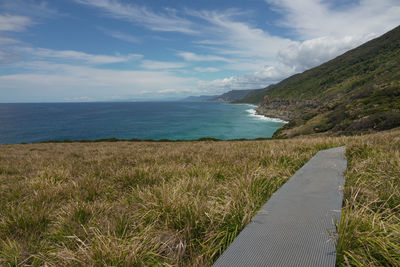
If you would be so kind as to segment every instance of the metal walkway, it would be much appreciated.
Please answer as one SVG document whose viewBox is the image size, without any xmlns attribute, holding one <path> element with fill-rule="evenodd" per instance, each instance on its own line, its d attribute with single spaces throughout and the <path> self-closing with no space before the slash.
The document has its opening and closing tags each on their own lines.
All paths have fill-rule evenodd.
<svg viewBox="0 0 400 267">
<path fill-rule="evenodd" d="M 224 266 L 239 266 L 243 267 L 260 266 L 302 266 L 306 267 L 319 266 L 335 266 L 336 256 L 335 244 L 330 234 L 336 234 L 335 224 L 340 222 L 340 215 L 342 203 L 342 191 L 344 184 L 343 174 L 347 166 L 345 155 L 345 146 L 331 149 L 320 151 L 280 188 L 274 194 L 247 226 L 243 230 L 216 262 L 213 266 L 217 267 Z"/>
</svg>

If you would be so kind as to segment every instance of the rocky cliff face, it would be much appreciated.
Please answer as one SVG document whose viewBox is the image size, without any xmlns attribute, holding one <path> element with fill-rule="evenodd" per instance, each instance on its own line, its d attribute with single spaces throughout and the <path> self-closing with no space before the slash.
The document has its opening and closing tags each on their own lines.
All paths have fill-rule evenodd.
<svg viewBox="0 0 400 267">
<path fill-rule="evenodd" d="M 227 102 L 233 102 L 241 99 L 245 97 L 254 90 L 250 90 L 252 89 L 248 90 L 232 90 L 223 94 L 210 99 L 210 101 Z"/>
<path fill-rule="evenodd" d="M 299 74 L 294 75 L 280 82 L 261 91 L 258 113 L 271 117 L 276 117 L 290 122 L 275 133 L 273 137 L 289 137 L 314 134 L 339 135 L 347 135 L 368 133 L 400 127 L 400 26 L 391 31 L 319 66 Z"/>
<path fill-rule="evenodd" d="M 300 117 L 304 114 L 315 110 L 321 106 L 321 102 L 314 100 L 298 100 L 294 99 L 272 98 L 266 96 L 262 102 L 264 103 L 257 108 L 257 113 L 268 117 L 277 118 L 287 121 L 291 121 L 292 120 Z"/>
</svg>

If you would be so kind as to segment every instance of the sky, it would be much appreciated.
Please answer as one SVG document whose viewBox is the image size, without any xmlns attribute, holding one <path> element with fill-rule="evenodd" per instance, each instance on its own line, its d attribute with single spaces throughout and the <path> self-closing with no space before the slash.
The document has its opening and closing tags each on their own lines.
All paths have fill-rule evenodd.
<svg viewBox="0 0 400 267">
<path fill-rule="evenodd" d="M 191 95 L 214 95 L 237 89 L 253 89 L 262 88 L 295 74 L 316 66 L 389 31 L 400 24 L 400 0 L 210 0 L 193 1 L 182 0 L 0 0 L 0 102 L 72 102 L 176 99 Z"/>
</svg>

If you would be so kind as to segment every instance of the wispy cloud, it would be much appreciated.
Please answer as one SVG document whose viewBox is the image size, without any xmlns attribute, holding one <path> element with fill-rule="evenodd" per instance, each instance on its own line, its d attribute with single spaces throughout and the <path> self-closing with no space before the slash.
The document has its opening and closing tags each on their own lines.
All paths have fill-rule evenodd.
<svg viewBox="0 0 400 267">
<path fill-rule="evenodd" d="M 297 42 L 285 48 L 281 49 L 278 53 L 278 57 L 279 62 L 291 68 L 295 72 L 301 72 L 316 66 L 333 58 L 353 48 L 359 44 L 369 40 L 371 35 L 367 35 L 363 37 L 357 37 L 349 36 L 341 38 L 323 37 L 312 39 L 301 42 Z"/>
<path fill-rule="evenodd" d="M 34 23 L 33 22 L 29 17 L 16 15 L 2 14 L 0 14 L 0 31 L 7 31 L 20 32 L 26 30 L 27 27 L 32 25 Z"/>
<path fill-rule="evenodd" d="M 220 71 L 220 69 L 213 67 L 195 67 L 194 70 L 198 72 L 216 72 Z"/>
<path fill-rule="evenodd" d="M 219 53 L 224 54 L 235 55 L 236 57 L 255 58 L 262 58 L 264 59 L 275 56 L 277 50 L 293 43 L 289 39 L 271 35 L 267 32 L 261 29 L 239 20 L 246 13 L 235 10 L 228 10 L 226 11 L 189 11 L 190 15 L 203 19 L 211 25 L 205 29 L 207 38 L 201 43 L 213 45 Z"/>
<path fill-rule="evenodd" d="M 190 21 L 180 17 L 178 17 L 173 9 L 166 9 L 164 13 L 156 13 L 146 8 L 146 7 L 129 4 L 115 0 L 74 0 L 78 3 L 97 8 L 101 10 L 111 17 L 121 19 L 143 25 L 148 28 L 155 31 L 176 32 L 180 32 L 188 34 L 193 34 L 197 32 L 194 29 L 194 24 Z"/>
<path fill-rule="evenodd" d="M 12 38 L 2 37 L 0 37 L 0 46 L 4 45 L 8 45 L 21 43 L 20 41 Z"/>
<path fill-rule="evenodd" d="M 159 91 L 166 90 L 178 92 L 196 89 L 192 86 L 196 81 L 192 78 L 185 78 L 179 77 L 172 73 L 167 71 L 145 71 L 123 70 L 99 69 L 89 66 L 77 66 L 65 64 L 58 64 L 38 61 L 27 64 L 22 64 L 21 66 L 27 74 L 0 75 L 0 95 L 3 90 L 9 90 L 7 96 L 14 101 L 41 101 L 49 99 L 60 100 L 71 97 L 95 96 L 95 100 L 104 100 L 111 99 L 115 94 L 125 98 L 129 97 L 136 98 L 146 94 L 154 97 Z M 29 83 L 29 90 L 25 87 Z M 7 99 L 2 99 L 2 101 L 7 101 Z"/>
<path fill-rule="evenodd" d="M 157 70 L 158 69 L 179 69 L 183 68 L 187 66 L 187 64 L 180 62 L 173 62 L 157 61 L 147 60 L 143 60 L 141 63 L 141 67 L 145 69 Z"/>
<path fill-rule="evenodd" d="M 281 64 L 277 63 L 272 66 L 266 66 L 262 68 L 255 72 L 248 73 L 246 74 L 233 76 L 221 79 L 217 79 L 210 81 L 198 81 L 198 87 L 202 93 L 208 94 L 211 93 L 220 93 L 225 92 L 230 90 L 247 89 L 255 89 L 262 88 L 272 83 L 276 83 L 286 77 L 287 77 L 288 73 L 293 74 L 293 70 Z"/>
<path fill-rule="evenodd" d="M 278 60 L 282 63 L 293 68 L 297 73 L 318 65 L 335 57 L 399 25 L 400 21 L 400 2 L 395 0 L 383 0 L 379 1 L 367 0 L 361 0 L 351 4 L 347 3 L 342 8 L 334 7 L 325 1 L 307 0 L 300 0 L 296 1 L 284 0 L 265 0 L 270 4 L 279 12 L 283 15 L 282 19 L 278 22 L 280 25 L 288 28 L 295 32 L 300 40 L 278 50 Z"/>
<path fill-rule="evenodd" d="M 341 8 L 335 8 L 325 1 L 309 0 L 292 1 L 288 0 L 266 0 L 272 7 L 283 15 L 278 24 L 291 30 L 298 35 L 298 41 L 272 36 L 266 31 L 242 22 L 236 18 L 235 13 L 220 13 L 213 11 L 192 12 L 192 14 L 212 23 L 213 27 L 210 31 L 221 38 L 210 36 L 206 39 L 199 42 L 222 56 L 233 55 L 234 62 L 224 67 L 228 69 L 255 70 L 250 73 L 217 80 L 200 82 L 199 87 L 213 89 L 218 91 L 223 90 L 264 87 L 269 84 L 274 83 L 293 74 L 309 69 L 333 58 L 399 25 L 400 21 L 400 2 L 393 0 L 374 1 L 370 0 L 361 0 L 352 4 L 346 4 Z"/>
<path fill-rule="evenodd" d="M 231 60 L 227 58 L 219 56 L 213 55 L 199 55 L 195 53 L 189 52 L 179 52 L 176 54 L 184 59 L 184 60 L 189 61 L 216 61 L 231 62 Z"/>
<path fill-rule="evenodd" d="M 49 5 L 49 2 L 52 3 L 56 1 L 29 0 L 2 0 L 0 3 L 0 10 L 7 14 L 13 14 L 31 18 L 34 22 L 38 23 L 44 19 L 53 18 L 58 18 L 66 16 L 62 14 L 57 10 Z"/>
<path fill-rule="evenodd" d="M 141 40 L 139 37 L 131 35 L 132 34 L 124 33 L 119 31 L 111 30 L 100 27 L 99 28 L 100 30 L 106 34 L 114 38 L 127 42 L 136 44 L 141 42 Z"/>
<path fill-rule="evenodd" d="M 118 63 L 141 59 L 143 56 L 138 54 L 118 55 L 112 56 L 108 55 L 90 54 L 78 51 L 70 50 L 55 50 L 40 48 L 33 48 L 25 47 L 20 49 L 20 51 L 24 52 L 30 57 L 41 60 L 52 59 L 59 59 L 63 62 L 77 62 L 83 64 L 101 65 L 104 64 Z"/>
<path fill-rule="evenodd" d="M 6 70 L 0 78 L 0 90 L 18 91 L 22 98 L 26 85 L 44 95 L 66 95 L 80 97 L 112 98 L 111 90 L 120 96 L 166 93 L 177 94 L 190 91 L 202 94 L 213 94 L 235 89 L 261 88 L 281 80 L 293 74 L 318 65 L 400 24 L 400 2 L 396 0 L 379 0 L 339 1 L 343 5 L 333 7 L 332 2 L 316 0 L 265 0 L 265 9 L 272 8 L 281 15 L 277 25 L 286 28 L 286 35 L 293 38 L 278 36 L 269 31 L 260 20 L 253 19 L 251 10 L 232 9 L 222 10 L 202 10 L 161 8 L 153 9 L 148 6 L 141 6 L 133 1 L 115 0 L 76 0 L 73 6 L 86 7 L 100 11 L 99 15 L 130 23 L 122 23 L 129 27 L 133 25 L 144 28 L 137 31 L 154 37 L 154 33 L 146 33 L 145 30 L 168 32 L 168 36 L 171 40 L 158 40 L 171 54 L 155 53 L 145 46 L 148 38 L 131 34 L 128 27 L 117 30 L 98 28 L 111 37 L 131 43 L 128 49 L 136 49 L 145 55 L 124 53 L 102 54 L 89 53 L 86 47 L 83 51 L 69 50 L 56 50 L 37 47 L 24 43 L 20 33 L 28 29 L 33 25 L 39 25 L 46 18 L 58 18 L 58 11 L 50 7 L 54 2 L 37 0 L 0 0 L 0 34 L 0 62 L 4 63 L 0 67 Z M 228 71 L 240 74 L 211 81 L 202 81 L 194 77 L 204 77 L 204 73 L 216 72 L 212 76 L 222 75 Z M 167 61 L 149 60 L 144 56 L 154 59 L 160 54 Z M 185 43 L 178 43 L 171 39 L 177 36 Z M 150 48 L 158 47 L 153 43 Z M 173 32 L 185 34 L 174 35 Z"/>
<path fill-rule="evenodd" d="M 400 2 L 396 0 L 361 0 L 345 4 L 342 8 L 336 8 L 329 1 L 305 0 L 299 0 L 295 1 L 289 0 L 266 0 L 266 2 L 272 5 L 283 17 L 279 22 L 281 25 L 294 30 L 298 33 L 300 38 L 304 40 L 317 38 L 326 36 L 337 37 L 371 34 L 380 34 L 393 28 L 399 24 Z"/>
</svg>

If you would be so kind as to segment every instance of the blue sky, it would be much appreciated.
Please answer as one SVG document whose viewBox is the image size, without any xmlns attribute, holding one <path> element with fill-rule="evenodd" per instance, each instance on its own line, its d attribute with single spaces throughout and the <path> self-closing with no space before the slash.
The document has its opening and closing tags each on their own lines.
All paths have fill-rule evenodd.
<svg viewBox="0 0 400 267">
<path fill-rule="evenodd" d="M 195 1 L 173 0 L 56 0 L 49 1 L 33 0 L 0 0 L 0 102 L 40 102 L 138 100 L 178 98 L 189 95 L 219 94 L 234 89 L 246 89 L 261 88 L 320 64 L 342 53 L 384 33 L 400 24 L 400 0 L 338 0 L 334 1 L 310 0 L 207 0 Z"/>
</svg>

